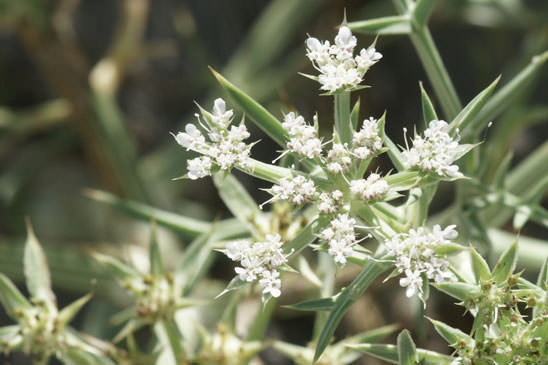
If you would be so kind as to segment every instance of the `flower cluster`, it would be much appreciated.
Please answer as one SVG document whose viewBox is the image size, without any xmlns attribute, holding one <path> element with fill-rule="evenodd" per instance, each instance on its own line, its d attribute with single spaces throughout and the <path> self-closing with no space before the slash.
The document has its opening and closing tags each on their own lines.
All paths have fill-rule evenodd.
<svg viewBox="0 0 548 365">
<path fill-rule="evenodd" d="M 273 196 L 272 198 L 263 204 L 265 204 L 273 200 L 287 200 L 294 204 L 299 205 L 312 201 L 316 197 L 317 193 L 315 185 L 313 181 L 300 175 L 292 178 L 283 178 L 279 180 L 279 185 L 274 185 L 271 189 Z"/>
<path fill-rule="evenodd" d="M 330 214 L 335 213 L 339 210 L 341 205 L 343 202 L 343 193 L 339 190 L 335 190 L 330 192 L 323 192 L 319 195 L 318 200 L 319 200 L 318 207 L 319 212 L 323 214 Z"/>
<path fill-rule="evenodd" d="M 458 166 L 453 164 L 462 154 L 462 150 L 458 142 L 458 139 L 454 139 L 448 134 L 449 126 L 445 121 L 439 120 L 432 120 L 429 124 L 428 128 L 424 131 L 424 138 L 419 135 L 415 136 L 412 148 L 403 151 L 402 155 L 405 168 L 416 167 L 426 172 L 432 171 L 441 176 L 445 176 L 453 178 L 463 176 L 459 170 Z"/>
<path fill-rule="evenodd" d="M 361 129 L 353 134 L 353 154 L 360 159 L 367 159 L 382 149 L 382 140 L 379 135 L 379 131 L 378 120 L 372 117 L 364 120 Z"/>
<path fill-rule="evenodd" d="M 287 150 L 291 152 L 295 152 L 304 157 L 313 158 L 318 157 L 322 151 L 321 141 L 317 136 L 317 129 L 313 126 L 307 125 L 303 117 L 295 114 L 293 111 L 285 115 L 282 125 L 289 133 L 290 139 L 287 145 Z M 317 120 L 316 115 L 314 120 Z"/>
<path fill-rule="evenodd" d="M 330 172 L 335 174 L 348 172 L 352 162 L 352 159 L 350 153 L 347 148 L 347 146 L 339 143 L 333 143 L 332 147 L 327 156 L 327 168 Z"/>
<path fill-rule="evenodd" d="M 160 318 L 167 318 L 176 311 L 176 302 L 174 286 L 170 276 L 166 277 L 157 275 L 145 275 L 144 277 L 134 278 L 123 282 L 123 286 L 132 293 L 136 300 L 136 312 L 139 317 L 144 320 L 154 321 Z"/>
<path fill-rule="evenodd" d="M 389 188 L 388 184 L 380 175 L 375 173 L 371 173 L 367 179 L 352 180 L 350 183 L 350 189 L 352 193 L 359 196 L 365 200 L 376 200 L 381 198 L 388 192 Z"/>
<path fill-rule="evenodd" d="M 436 248 L 445 245 L 454 244 L 453 240 L 458 236 L 455 225 L 451 225 L 442 230 L 439 225 L 434 225 L 432 232 L 428 232 L 423 226 L 416 229 L 412 229 L 407 233 L 399 234 L 384 243 L 388 249 L 388 254 L 396 257 L 396 269 L 399 273 L 403 273 L 406 276 L 400 279 L 400 285 L 407 288 L 406 295 L 410 297 L 417 293 L 422 294 L 423 277 L 438 283 L 450 279 L 454 279 L 454 275 L 449 269 L 449 263 L 444 256 L 436 254 Z"/>
<path fill-rule="evenodd" d="M 236 165 L 246 167 L 248 163 L 251 146 L 244 142 L 250 135 L 243 123 L 237 126 L 231 125 L 233 113 L 233 110 L 226 110 L 226 105 L 223 99 L 219 98 L 214 101 L 213 114 L 202 110 L 203 122 L 198 115 L 198 123 L 207 134 L 209 141 L 207 141 L 205 137 L 195 124 L 187 124 L 185 128 L 185 132 L 180 132 L 174 136 L 177 142 L 188 150 L 192 150 L 205 155 L 187 161 L 187 165 L 188 171 L 187 176 L 191 179 L 196 179 L 211 175 L 213 168 L 216 167 L 222 170 L 229 170 Z"/>
<path fill-rule="evenodd" d="M 321 85 L 321 90 L 332 92 L 355 89 L 363 80 L 364 75 L 370 67 L 381 59 L 382 55 L 376 51 L 373 45 L 366 49 L 361 49 L 358 55 L 354 56 L 354 49 L 357 43 L 356 37 L 352 35 L 351 30 L 346 26 L 341 26 L 333 44 L 328 41 L 321 42 L 316 38 L 310 37 L 306 40 L 307 52 L 307 56 L 311 61 L 314 66 L 320 73 L 317 79 Z"/>
<path fill-rule="evenodd" d="M 278 268 L 282 265 L 287 262 L 287 258 L 284 254 L 282 249 L 283 243 L 279 234 L 274 235 L 267 235 L 265 241 L 252 243 L 246 240 L 242 240 L 231 242 L 227 245 L 224 252 L 228 257 L 234 261 L 240 261 L 241 267 L 236 267 L 235 270 L 241 280 L 251 282 L 258 280 L 260 285 L 263 289 L 263 296 L 270 294 L 274 297 L 280 296 L 281 292 L 280 290 L 281 286 L 280 274 Z"/>
<path fill-rule="evenodd" d="M 328 253 L 334 257 L 334 261 L 341 264 L 346 264 L 348 256 L 351 256 L 353 252 L 352 247 L 356 242 L 356 238 L 354 230 L 356 222 L 354 218 L 349 217 L 348 213 L 339 214 L 339 215 L 331 221 L 329 227 L 328 227 L 321 231 L 320 236 L 323 240 L 327 241 L 329 246 Z"/>
</svg>

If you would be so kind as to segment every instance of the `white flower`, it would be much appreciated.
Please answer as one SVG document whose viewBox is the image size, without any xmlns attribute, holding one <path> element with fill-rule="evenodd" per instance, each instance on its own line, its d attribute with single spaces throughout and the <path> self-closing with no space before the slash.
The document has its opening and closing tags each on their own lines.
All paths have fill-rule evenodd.
<svg viewBox="0 0 548 365">
<path fill-rule="evenodd" d="M 344 173 L 348 172 L 352 161 L 350 154 L 344 145 L 338 143 L 334 143 L 331 150 L 328 152 L 327 159 L 328 163 L 327 168 L 330 172 L 335 174 L 340 173 Z"/>
<path fill-rule="evenodd" d="M 318 210 L 323 214 L 327 214 L 334 213 L 338 211 L 342 202 L 343 194 L 340 190 L 335 190 L 330 193 L 322 192 L 319 197 Z"/>
<path fill-rule="evenodd" d="M 443 177 L 460 177 L 463 175 L 459 171 L 458 166 L 453 164 L 461 156 L 461 152 L 459 148 L 458 140 L 453 138 L 448 134 L 449 126 L 445 121 L 438 120 L 434 120 L 429 123 L 429 127 L 424 132 L 424 137 L 419 136 L 415 136 L 412 148 L 406 150 L 402 152 L 403 161 L 406 168 L 415 167 L 427 172 L 431 171 Z"/>
<path fill-rule="evenodd" d="M 209 140 L 208 142 L 201 131 L 193 124 L 186 124 L 185 131 L 173 136 L 181 146 L 200 153 L 206 156 L 188 161 L 188 178 L 195 179 L 210 175 L 212 166 L 216 165 L 222 170 L 229 170 L 236 165 L 243 167 L 249 167 L 249 156 L 251 147 L 244 142 L 250 135 L 246 128 L 243 124 L 236 126 L 230 125 L 233 114 L 232 110 L 226 110 L 226 105 L 223 99 L 219 98 L 215 100 L 212 114 L 203 111 L 204 119 L 203 123 L 198 115 L 198 123 L 207 133 Z"/>
<path fill-rule="evenodd" d="M 281 178 L 278 185 L 274 185 L 272 188 L 273 198 L 262 204 L 265 204 L 270 201 L 279 199 L 283 200 L 287 200 L 297 205 L 301 205 L 314 199 L 317 193 L 316 188 L 313 181 L 304 177 L 300 175 L 293 178 Z"/>
<path fill-rule="evenodd" d="M 388 192 L 389 186 L 387 182 L 383 179 L 382 179 L 380 175 L 375 173 L 371 173 L 367 179 L 352 180 L 350 184 L 350 189 L 352 193 L 361 197 L 365 200 L 376 200 L 381 198 Z"/>
<path fill-rule="evenodd" d="M 378 122 L 375 118 L 371 117 L 363 121 L 361 129 L 353 134 L 353 154 L 360 159 L 365 159 L 382 149 L 382 140 L 379 135 L 379 129 Z"/>
<path fill-rule="evenodd" d="M 187 161 L 187 166 L 188 172 L 187 174 L 190 179 L 195 180 L 207 176 L 211 175 L 211 169 L 212 165 L 210 157 L 198 157 Z"/>
<path fill-rule="evenodd" d="M 302 156 L 310 158 L 314 158 L 320 155 L 322 150 L 321 147 L 321 140 L 317 136 L 316 130 L 313 126 L 307 125 L 303 117 L 296 115 L 293 111 L 285 115 L 282 125 L 289 133 L 290 139 L 287 145 L 287 151 L 296 152 Z"/>
<path fill-rule="evenodd" d="M 329 226 L 320 232 L 320 237 L 324 240 L 328 242 L 328 254 L 334 257 L 335 262 L 342 264 L 347 263 L 347 257 L 352 255 L 352 246 L 356 243 L 356 239 L 354 229 L 356 221 L 346 213 L 339 215 L 331 221 Z"/>
<path fill-rule="evenodd" d="M 278 268 L 288 261 L 283 252 L 283 243 L 279 234 L 275 235 L 266 235 L 265 240 L 260 242 L 251 243 L 245 240 L 241 240 L 228 243 L 224 252 L 228 257 L 234 261 L 240 261 L 241 267 L 236 267 L 235 271 L 241 280 L 251 282 L 258 280 L 260 285 L 263 289 L 263 297 L 268 294 L 277 297 L 281 294 L 281 282 Z"/>
<path fill-rule="evenodd" d="M 341 26 L 336 37 L 333 45 L 328 41 L 322 42 L 315 38 L 311 37 L 306 40 L 307 52 L 307 57 L 311 60 L 313 65 L 320 73 L 318 77 L 322 90 L 333 92 L 340 90 L 346 90 L 355 88 L 362 82 L 364 75 L 371 65 L 377 62 L 383 56 L 372 47 L 367 49 L 362 49 L 359 54 L 354 58 L 353 53 L 357 43 L 356 37 L 352 35 L 351 30 L 346 26 Z"/>
<path fill-rule="evenodd" d="M 435 248 L 442 245 L 451 244 L 458 234 L 455 229 L 455 225 L 449 226 L 442 230 L 440 226 L 436 225 L 430 233 L 423 227 L 412 229 L 407 233 L 397 235 L 384 243 L 388 250 L 388 254 L 396 257 L 396 269 L 405 276 L 400 279 L 400 285 L 407 288 L 405 293 L 409 297 L 417 294 L 422 295 L 423 276 L 437 283 L 455 279 L 454 275 L 449 268 L 449 263 L 444 256 L 435 254 Z"/>
</svg>

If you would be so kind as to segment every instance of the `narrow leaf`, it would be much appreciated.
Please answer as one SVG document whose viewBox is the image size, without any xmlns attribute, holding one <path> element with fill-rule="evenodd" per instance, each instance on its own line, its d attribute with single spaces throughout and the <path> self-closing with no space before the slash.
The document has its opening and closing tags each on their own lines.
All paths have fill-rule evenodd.
<svg viewBox="0 0 548 365">
<path fill-rule="evenodd" d="M 501 76 L 499 76 L 485 89 L 472 99 L 453 120 L 450 124 L 450 134 L 455 135 L 458 129 L 460 133 L 466 133 L 466 130 L 469 126 L 474 117 L 478 114 L 487 101 L 494 90 Z"/>
<path fill-rule="evenodd" d="M 63 327 L 69 323 L 80 310 L 91 298 L 93 294 L 89 292 L 88 294 L 78 299 L 62 309 L 59 313 L 57 320 L 60 327 Z"/>
<path fill-rule="evenodd" d="M 452 283 L 447 283 L 431 284 L 439 290 L 453 297 L 462 301 L 473 299 L 480 295 L 481 290 L 479 286 L 467 283 L 457 282 L 450 282 Z"/>
<path fill-rule="evenodd" d="M 262 217 L 262 213 L 253 199 L 237 179 L 233 175 L 224 176 L 220 173 L 216 173 L 213 179 L 222 200 L 235 217 L 251 231 L 256 233 L 256 228 L 254 222 Z"/>
<path fill-rule="evenodd" d="M 447 342 L 447 343 L 453 347 L 459 342 L 463 341 L 467 343 L 474 340 L 470 336 L 460 330 L 456 328 L 451 327 L 443 322 L 437 321 L 429 318 L 436 330 Z"/>
<path fill-rule="evenodd" d="M 384 127 L 385 125 L 386 111 L 378 121 L 379 125 L 380 136 L 382 139 L 384 144 L 388 149 L 387 153 L 395 168 L 399 171 L 405 170 L 403 159 L 401 153 L 399 149 L 394 142 L 390 139 L 386 133 Z"/>
<path fill-rule="evenodd" d="M 399 364 L 398 357 L 398 349 L 395 345 L 381 344 L 352 344 L 347 347 L 364 352 L 375 357 L 393 364 Z M 452 357 L 444 355 L 431 351 L 421 349 L 417 349 L 418 363 L 422 365 L 450 365 L 453 359 Z"/>
<path fill-rule="evenodd" d="M 308 245 L 314 241 L 317 237 L 316 235 L 325 227 L 329 224 L 329 220 L 321 217 L 315 220 L 314 220 L 298 233 L 296 237 L 284 247 L 284 253 L 294 255 L 299 252 Z"/>
<path fill-rule="evenodd" d="M 508 248 L 502 255 L 499 259 L 493 270 L 492 276 L 494 280 L 498 283 L 504 282 L 509 278 L 513 271 L 515 267 L 517 260 L 517 246 L 518 240 L 516 239 Z"/>
<path fill-rule="evenodd" d="M 476 251 L 474 247 L 471 247 L 470 256 L 471 254 L 471 262 L 473 271 L 476 281 L 476 283 L 480 283 L 482 281 L 486 281 L 491 278 L 491 274 L 490 269 L 487 263 L 483 257 Z"/>
<path fill-rule="evenodd" d="M 425 128 L 427 127 L 430 121 L 434 120 L 438 120 L 438 117 L 436 113 L 432 102 L 425 90 L 421 81 L 419 84 L 421 92 L 421 101 L 423 117 Z"/>
<path fill-rule="evenodd" d="M 354 105 L 351 112 L 350 117 L 352 124 L 352 128 L 354 131 L 357 130 L 358 123 L 359 119 L 360 101 L 359 97 L 358 99 Z"/>
<path fill-rule="evenodd" d="M 344 144 L 348 144 L 349 148 L 352 144 L 352 124 L 350 116 L 350 92 L 342 92 L 334 95 L 334 117 L 335 127 L 341 143 Z"/>
<path fill-rule="evenodd" d="M 98 253 L 93 253 L 93 257 L 102 264 L 119 280 L 132 279 L 136 279 L 142 276 L 138 271 L 116 259 L 110 256 Z"/>
<path fill-rule="evenodd" d="M 35 235 L 29 222 L 27 220 L 27 239 L 24 251 L 24 271 L 28 290 L 29 290 L 31 297 L 42 300 L 50 306 L 55 306 L 55 297 L 51 288 L 50 273 L 45 255 Z"/>
<path fill-rule="evenodd" d="M 236 290 L 248 284 L 248 282 L 244 281 L 239 278 L 239 276 L 235 276 L 229 283 L 225 289 L 214 298 L 217 299 L 229 292 L 235 290 Z"/>
<path fill-rule="evenodd" d="M 181 295 L 191 292 L 198 280 L 204 276 L 210 268 L 214 258 L 210 243 L 211 241 L 211 235 L 206 232 L 195 239 L 185 250 L 183 258 L 175 271 L 175 275 L 181 283 L 181 287 L 183 291 Z"/>
<path fill-rule="evenodd" d="M 548 257 L 547 257 L 543 264 L 538 277 L 537 282 L 537 286 L 538 286 L 544 290 L 548 290 Z"/>
<path fill-rule="evenodd" d="M 385 271 L 389 269 L 390 264 L 382 262 L 372 261 L 368 261 L 361 272 L 348 287 L 343 290 L 337 298 L 335 306 L 332 310 L 322 331 L 319 336 L 313 361 L 317 361 L 328 345 L 334 332 L 342 318 L 348 309 L 365 291 L 373 281 L 377 277 Z"/>
<path fill-rule="evenodd" d="M 414 365 L 417 360 L 416 347 L 412 339 L 408 330 L 404 330 L 397 336 L 398 359 L 400 365 Z"/>
<path fill-rule="evenodd" d="M 239 89 L 227 80 L 220 74 L 210 67 L 210 70 L 221 85 L 244 112 L 248 116 L 254 121 L 256 125 L 268 135 L 277 143 L 281 146 L 285 147 L 288 135 L 286 130 L 282 126 L 281 122 L 270 113 L 262 106 L 245 93 Z"/>
<path fill-rule="evenodd" d="M 513 157 L 513 152 L 508 152 L 498 167 L 495 174 L 494 179 L 495 186 L 497 190 L 501 190 L 505 189 L 506 178 L 508 174 L 511 164 Z"/>
<path fill-rule="evenodd" d="M 409 15 L 401 15 L 399 16 L 391 16 L 383 17 L 362 21 L 351 22 L 347 24 L 349 28 L 358 33 L 385 35 L 392 34 L 409 34 L 411 31 L 411 23 Z"/>
<path fill-rule="evenodd" d="M 335 301 L 336 297 L 330 297 L 328 298 L 324 298 L 305 301 L 290 305 L 283 306 L 289 309 L 297 310 L 302 311 L 328 311 L 332 310 L 335 306 Z"/>
<path fill-rule="evenodd" d="M 14 320 L 19 321 L 16 313 L 19 310 L 31 309 L 31 304 L 27 300 L 21 293 L 9 278 L 4 275 L 5 274 L 0 273 L 0 300 L 7 314 Z"/>
<path fill-rule="evenodd" d="M 427 21 L 437 2 L 437 0 L 416 0 L 414 6 L 412 13 L 412 16 L 415 22 L 420 25 L 426 25 Z"/>
<path fill-rule="evenodd" d="M 164 268 L 160 250 L 157 238 L 157 232 L 156 223 L 153 221 L 151 224 L 151 233 L 149 249 L 150 273 L 152 275 L 164 275 Z"/>
</svg>

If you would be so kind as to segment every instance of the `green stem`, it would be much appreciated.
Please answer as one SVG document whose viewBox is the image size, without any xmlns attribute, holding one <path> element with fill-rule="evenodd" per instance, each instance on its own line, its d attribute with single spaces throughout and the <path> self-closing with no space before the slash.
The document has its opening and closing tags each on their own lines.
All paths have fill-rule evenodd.
<svg viewBox="0 0 548 365">
<path fill-rule="evenodd" d="M 265 303 L 261 305 L 248 332 L 246 339 L 246 342 L 250 342 L 260 340 L 262 339 L 270 321 L 275 308 L 276 308 L 277 300 L 276 298 L 272 298 Z"/>
<path fill-rule="evenodd" d="M 180 332 L 176 324 L 173 320 L 162 320 L 158 329 L 159 331 L 163 332 L 162 334 L 169 343 L 170 348 L 173 354 L 175 360 L 175 364 L 183 364 L 183 360 L 185 356 L 185 353 L 182 344 L 182 337 Z"/>
<path fill-rule="evenodd" d="M 336 266 L 332 257 L 325 252 L 319 252 L 319 263 L 320 273 L 323 284 L 320 290 L 320 297 L 324 298 L 332 296 L 334 292 L 335 278 Z M 316 340 L 319 336 L 327 321 L 329 313 L 325 311 L 317 311 L 315 321 L 314 323 L 313 340 Z"/>
<path fill-rule="evenodd" d="M 427 26 L 414 23 L 412 27 L 410 38 L 423 65 L 429 79 L 440 101 L 441 106 L 447 118 L 452 119 L 457 115 L 462 108 L 461 104 L 455 89 L 438 51 L 430 32 Z"/>
<path fill-rule="evenodd" d="M 352 124 L 350 116 L 350 92 L 342 92 L 334 96 L 334 111 L 335 127 L 341 142 L 343 144 L 347 143 L 348 147 L 351 147 L 352 143 Z"/>
</svg>

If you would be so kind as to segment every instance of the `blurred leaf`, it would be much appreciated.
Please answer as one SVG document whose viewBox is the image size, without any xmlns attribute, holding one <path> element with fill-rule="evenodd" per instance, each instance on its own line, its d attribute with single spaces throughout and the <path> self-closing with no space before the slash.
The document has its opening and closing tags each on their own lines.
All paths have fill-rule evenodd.
<svg viewBox="0 0 548 365">
<path fill-rule="evenodd" d="M 548 257 L 547 257 L 539 273 L 539 275 L 537 281 L 537 286 L 538 286 L 543 289 L 546 290 L 548 289 Z"/>
<path fill-rule="evenodd" d="M 350 116 L 352 127 L 353 130 L 357 130 L 359 119 L 360 103 L 360 99 L 358 98 L 354 105 L 354 106 L 352 109 Z"/>
<path fill-rule="evenodd" d="M 336 299 L 335 306 L 331 311 L 325 326 L 319 336 L 314 357 L 314 361 L 317 361 L 329 343 L 337 327 L 343 316 L 351 305 L 361 296 L 377 276 L 381 274 L 389 268 L 390 264 L 373 261 L 368 261 L 361 272 L 348 287 L 343 290 Z"/>
<path fill-rule="evenodd" d="M 7 314 L 14 320 L 19 321 L 18 317 L 15 313 L 19 310 L 31 309 L 31 305 L 12 282 L 4 274 L 0 273 L 0 300 Z"/>
<path fill-rule="evenodd" d="M 186 294 L 192 291 L 198 281 L 209 271 L 214 258 L 210 243 L 211 241 L 211 235 L 208 233 L 204 233 L 196 238 L 185 250 L 182 261 L 175 269 L 175 274 L 184 283 L 182 288 L 183 292 L 180 294 Z"/>
<path fill-rule="evenodd" d="M 410 335 L 408 330 L 404 330 L 398 335 L 397 340 L 398 360 L 400 365 L 413 365 L 417 363 L 417 358 L 416 347 Z"/>
<path fill-rule="evenodd" d="M 506 180 L 508 172 L 511 166 L 511 163 L 513 158 L 513 154 L 512 152 L 508 152 L 508 153 L 500 164 L 495 174 L 494 180 L 496 189 L 501 190 L 503 190 L 505 187 Z"/>
<path fill-rule="evenodd" d="M 414 2 L 414 7 L 412 10 L 412 15 L 413 19 L 417 24 L 422 25 L 426 24 L 430 15 L 434 8 L 438 0 L 418 0 Z"/>
<path fill-rule="evenodd" d="M 540 270 L 546 257 L 548 257 L 548 241 L 534 238 L 523 235 L 519 235 L 519 249 L 517 253 L 520 267 L 524 267 L 533 270 Z M 497 229 L 489 229 L 487 232 L 492 243 L 493 256 L 502 255 L 516 240 L 516 235 Z"/>
<path fill-rule="evenodd" d="M 336 297 L 331 297 L 327 298 L 324 298 L 305 301 L 290 305 L 283 306 L 289 309 L 297 310 L 302 311 L 331 311 L 335 307 L 335 303 Z"/>
<path fill-rule="evenodd" d="M 256 125 L 281 146 L 284 147 L 288 137 L 287 131 L 282 126 L 281 122 L 271 114 L 262 106 L 245 93 L 232 84 L 220 74 L 210 67 L 210 69 L 213 74 L 235 102 L 244 112 L 248 116 L 254 121 Z"/>
<path fill-rule="evenodd" d="M 518 239 L 516 239 L 508 248 L 499 259 L 493 270 L 492 275 L 493 279 L 498 283 L 503 283 L 509 278 L 513 271 L 515 267 L 517 260 L 517 247 Z"/>
<path fill-rule="evenodd" d="M 57 323 L 58 321 L 60 327 L 63 327 L 67 325 L 81 309 L 92 297 L 92 293 L 90 293 L 80 298 L 70 304 L 62 309 L 59 313 L 57 319 Z"/>
<path fill-rule="evenodd" d="M 29 222 L 27 220 L 27 240 L 25 244 L 24 255 L 24 270 L 27 286 L 28 289 L 32 298 L 43 300 L 50 308 L 56 306 L 56 301 L 55 296 L 51 288 L 50 274 L 48 264 L 42 248 L 41 248 Z"/>
<path fill-rule="evenodd" d="M 462 131 L 463 141 L 472 138 L 478 134 L 484 127 L 501 113 L 516 100 L 518 95 L 522 93 L 524 90 L 535 77 L 548 58 L 548 51 L 533 58 L 530 64 L 526 67 L 511 80 L 492 96 L 479 113 L 477 113 L 469 123 L 470 128 Z"/>
<path fill-rule="evenodd" d="M 92 253 L 93 257 L 107 268 L 118 280 L 135 279 L 140 279 L 143 275 L 128 265 L 110 256 L 98 253 Z"/>
<path fill-rule="evenodd" d="M 481 288 L 479 286 L 467 283 L 457 282 L 452 282 L 448 283 L 431 284 L 439 290 L 459 300 L 463 301 L 475 298 L 479 296 L 481 292 Z"/>
<path fill-rule="evenodd" d="M 102 191 L 89 189 L 85 191 L 85 195 L 90 198 L 99 202 L 105 203 L 123 211 L 128 214 L 137 218 L 147 221 L 153 220 L 163 226 L 174 230 L 189 238 L 194 238 L 205 232 L 209 232 L 212 227 L 211 223 L 187 217 L 174 213 L 159 209 L 154 208 L 144 204 L 119 198 L 112 194 Z M 214 236 L 218 239 L 234 237 L 247 233 L 247 229 L 236 219 L 230 219 L 217 222 Z"/>
<path fill-rule="evenodd" d="M 165 341 L 167 338 L 168 342 L 163 345 L 168 345 L 172 353 L 175 360 L 174 365 L 179 364 L 183 364 L 183 360 L 185 356 L 183 345 L 183 339 L 175 321 L 167 319 L 168 320 L 163 320 L 155 326 L 156 331 L 162 333 L 162 336 L 158 336 Z"/>
<path fill-rule="evenodd" d="M 304 278 L 317 287 L 320 288 L 322 287 L 322 282 L 310 266 L 307 260 L 303 255 L 299 255 L 298 258 L 298 271 L 303 277 Z"/>
<path fill-rule="evenodd" d="M 489 280 L 491 278 L 491 274 L 490 269 L 487 263 L 483 257 L 478 253 L 474 247 L 471 247 L 470 251 L 472 267 L 476 281 L 476 283 L 480 283 L 480 282 Z"/>
<path fill-rule="evenodd" d="M 252 232 L 256 235 L 258 234 L 255 222 L 262 219 L 263 215 L 255 202 L 238 180 L 234 176 L 230 175 L 224 176 L 221 172 L 214 175 L 213 180 L 221 198 L 225 204 L 235 217 Z"/>
<path fill-rule="evenodd" d="M 381 344 L 352 344 L 347 347 L 364 352 L 375 357 L 393 364 L 399 364 L 398 355 L 398 349 L 395 345 Z M 431 351 L 419 349 L 416 350 L 419 364 L 428 365 L 450 365 L 454 359 L 454 358 Z"/>
<path fill-rule="evenodd" d="M 217 299 L 229 292 L 235 290 L 236 290 L 248 284 L 248 282 L 244 281 L 239 278 L 239 276 L 235 276 L 229 283 L 224 290 L 215 297 L 215 299 Z"/>
<path fill-rule="evenodd" d="M 442 322 L 434 320 L 429 318 L 436 330 L 447 342 L 447 343 L 453 347 L 458 343 L 463 342 L 468 343 L 473 340 L 471 337 L 460 330 L 452 327 Z"/>
<path fill-rule="evenodd" d="M 457 130 L 463 134 L 467 133 L 467 128 L 473 128 L 471 123 L 481 110 L 482 108 L 489 99 L 490 96 L 494 90 L 500 79 L 499 75 L 492 83 L 469 102 L 462 110 L 452 121 L 450 124 L 450 134 L 455 135 Z"/>
<path fill-rule="evenodd" d="M 96 355 L 86 351 L 77 347 L 71 346 L 65 350 L 57 352 L 58 358 L 68 365 L 111 365 L 115 363 L 105 357 Z"/>
<path fill-rule="evenodd" d="M 150 275 L 164 275 L 164 268 L 157 238 L 157 232 L 156 223 L 152 220 L 151 227 L 151 234 L 149 246 Z"/>
<path fill-rule="evenodd" d="M 411 23 L 410 16 L 406 14 L 407 15 L 392 16 L 382 17 L 368 20 L 351 22 L 347 24 L 349 28 L 358 33 L 385 35 L 402 34 L 409 34 L 411 31 Z"/>
</svg>

